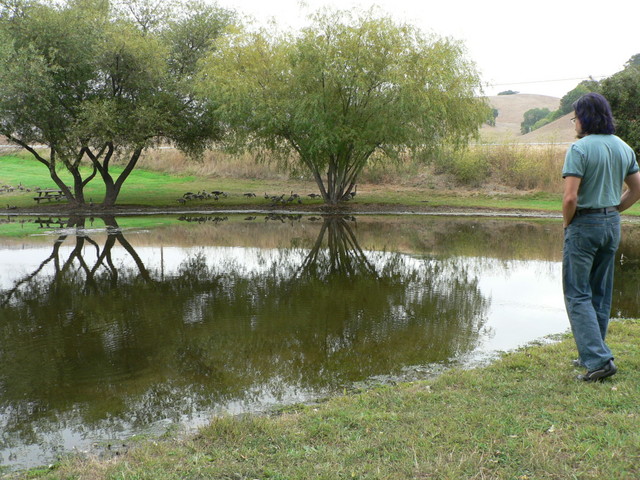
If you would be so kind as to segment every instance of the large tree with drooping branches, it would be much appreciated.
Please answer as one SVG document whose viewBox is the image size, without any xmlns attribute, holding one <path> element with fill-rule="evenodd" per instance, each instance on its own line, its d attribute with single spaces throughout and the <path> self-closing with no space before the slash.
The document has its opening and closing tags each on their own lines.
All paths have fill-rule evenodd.
<svg viewBox="0 0 640 480">
<path fill-rule="evenodd" d="M 293 155 L 314 178 L 326 203 L 334 205 L 353 197 L 358 179 L 363 169 L 374 156 L 393 159 L 407 158 L 405 154 L 424 155 L 446 147 L 465 145 L 487 118 L 489 108 L 480 96 L 481 81 L 473 63 L 467 59 L 463 45 L 451 39 L 426 36 L 415 27 L 397 22 L 370 9 L 366 12 L 352 11 L 322 11 L 314 15 L 310 25 L 297 34 L 262 31 L 247 32 L 225 38 L 226 42 L 210 56 L 200 81 L 202 93 L 217 100 L 220 106 L 218 111 L 231 131 L 228 139 L 236 146 L 280 153 L 289 158 Z"/>
</svg>

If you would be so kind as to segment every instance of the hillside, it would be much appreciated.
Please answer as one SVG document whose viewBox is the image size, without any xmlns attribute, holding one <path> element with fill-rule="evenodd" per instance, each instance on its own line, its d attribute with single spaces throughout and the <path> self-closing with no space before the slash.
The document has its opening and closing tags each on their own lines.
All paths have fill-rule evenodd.
<svg viewBox="0 0 640 480">
<path fill-rule="evenodd" d="M 548 142 L 555 143 L 570 143 L 576 140 L 576 135 L 575 128 L 571 120 L 573 113 L 569 113 L 553 122 L 544 126 L 525 135 L 519 136 L 517 141 L 525 143 L 536 143 L 540 142 L 544 143 Z"/>
<path fill-rule="evenodd" d="M 551 143 L 567 143 L 575 140 L 575 133 L 573 125 L 570 121 L 571 114 L 566 115 L 551 123 L 535 131 L 525 135 L 521 135 L 520 126 L 524 118 L 524 113 L 528 110 L 535 108 L 548 108 L 551 112 L 559 108 L 560 98 L 541 95 L 527 94 L 517 94 L 515 95 L 504 95 L 488 97 L 489 103 L 499 111 L 495 126 L 484 125 L 480 131 L 481 137 L 484 142 Z"/>
</svg>

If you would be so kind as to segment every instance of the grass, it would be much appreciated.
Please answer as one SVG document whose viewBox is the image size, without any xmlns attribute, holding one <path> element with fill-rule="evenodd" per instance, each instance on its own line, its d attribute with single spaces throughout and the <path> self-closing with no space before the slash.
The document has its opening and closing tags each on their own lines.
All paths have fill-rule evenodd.
<svg viewBox="0 0 640 480">
<path fill-rule="evenodd" d="M 396 211 L 402 207 L 415 211 L 447 207 L 560 212 L 562 181 L 560 177 L 564 146 L 507 145 L 475 146 L 465 153 L 445 159 L 437 159 L 426 165 L 407 159 L 401 166 L 377 161 L 366 168 L 361 175 L 356 198 L 345 206 L 353 210 Z M 272 203 L 263 196 L 297 193 L 303 196 L 303 205 L 291 204 L 286 207 L 292 209 L 318 209 L 323 201 L 306 197 L 310 193 L 318 193 L 318 188 L 312 180 L 300 174 L 287 174 L 273 165 L 257 162 L 249 155 L 232 157 L 217 151 L 208 152 L 200 161 L 189 161 L 175 150 L 155 150 L 144 155 L 126 182 L 117 202 L 119 208 L 184 209 L 217 209 L 250 208 L 263 209 Z M 45 167 L 24 152 L 0 157 L 0 185 L 50 188 L 55 187 Z M 0 192 L 0 210 L 13 206 L 23 210 L 48 212 L 61 209 L 65 202 L 35 205 L 32 192 L 16 190 L 12 193 Z M 183 205 L 177 201 L 187 192 L 197 192 L 219 190 L 227 192 L 229 196 L 214 200 L 191 200 Z M 98 178 L 86 187 L 85 199 L 96 204 L 102 201 L 104 190 Z M 640 215 L 640 205 L 624 213 Z M 61 177 L 71 184 L 69 175 L 60 170 Z M 112 165 L 112 174 L 116 175 L 122 170 Z M 244 193 L 254 193 L 256 197 L 245 197 Z"/>
<path fill-rule="evenodd" d="M 142 442 L 125 454 L 104 462 L 80 457 L 64 460 L 47 471 L 39 469 L 21 478 L 58 479 L 168 480 L 173 479 L 412 479 L 634 479 L 640 476 L 640 412 L 637 401 L 640 390 L 640 321 L 622 320 L 611 324 L 609 342 L 617 357 L 619 374 L 601 383 L 586 384 L 573 379 L 577 371 L 569 364 L 576 351 L 571 337 L 555 343 L 533 345 L 505 355 L 489 366 L 471 370 L 453 369 L 432 380 L 375 388 L 329 399 L 319 404 L 293 406 L 275 414 L 217 418 L 195 436 L 182 440 L 171 438 Z"/>
<path fill-rule="evenodd" d="M 266 167 L 253 178 L 243 178 L 241 173 L 247 171 L 246 160 L 238 167 L 238 176 L 232 176 L 229 167 L 219 176 L 212 167 L 199 173 L 204 167 L 196 162 L 190 175 L 171 173 L 160 168 L 170 169 L 165 159 L 155 164 L 147 159 L 141 168 L 134 170 L 125 184 L 117 204 L 120 208 L 139 207 L 162 209 L 168 207 L 221 209 L 226 208 L 264 208 L 272 202 L 264 199 L 264 195 L 299 193 L 304 199 L 303 205 L 291 204 L 288 208 L 316 208 L 322 205 L 321 200 L 305 197 L 310 193 L 317 193 L 318 189 L 314 182 L 298 177 L 294 179 L 267 173 Z M 447 174 L 436 175 L 426 166 L 409 165 L 392 175 L 388 167 L 374 166 L 358 187 L 358 196 L 347 205 L 353 209 L 368 207 L 381 209 L 385 206 L 404 206 L 416 210 L 435 207 L 476 207 L 498 209 L 514 209 L 560 211 L 560 201 L 557 192 L 527 191 L 511 189 L 505 192 L 490 188 L 476 189 L 453 185 Z M 24 186 L 32 191 L 18 190 L 0 193 L 0 208 L 14 206 L 18 208 L 45 212 L 58 209 L 64 202 L 36 205 L 33 199 L 35 188 L 51 188 L 55 186 L 43 165 L 25 155 L 0 157 L 0 185 Z M 190 200 L 183 206 L 177 201 L 188 191 L 195 192 L 200 191 L 223 190 L 229 195 L 216 200 Z M 86 200 L 97 204 L 103 199 L 104 191 L 100 180 L 96 179 L 87 186 L 85 193 Z M 61 171 L 60 175 L 67 183 L 71 183 L 70 177 Z M 255 193 L 256 197 L 246 197 L 243 193 Z M 115 175 L 119 172 L 118 167 L 112 167 Z"/>
</svg>

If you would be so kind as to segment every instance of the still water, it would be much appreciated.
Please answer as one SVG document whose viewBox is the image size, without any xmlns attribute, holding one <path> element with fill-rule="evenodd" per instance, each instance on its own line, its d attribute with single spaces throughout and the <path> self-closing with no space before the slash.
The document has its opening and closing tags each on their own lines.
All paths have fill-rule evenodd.
<svg viewBox="0 0 640 480">
<path fill-rule="evenodd" d="M 159 435 L 173 428 L 184 432 L 204 424 L 214 415 L 261 411 L 274 406 L 316 399 L 334 392 L 378 382 L 427 378 L 452 365 L 473 366 L 491 359 L 497 353 L 568 329 L 560 287 L 562 232 L 559 220 L 415 216 L 345 216 L 266 215 L 248 214 L 73 218 L 8 217 L 0 225 L 0 467 L 21 468 L 49 463 L 66 452 L 93 450 L 99 445 L 126 443 L 133 435 Z M 625 223 L 617 271 L 614 316 L 638 317 L 637 279 L 640 272 L 640 227 Z"/>
</svg>

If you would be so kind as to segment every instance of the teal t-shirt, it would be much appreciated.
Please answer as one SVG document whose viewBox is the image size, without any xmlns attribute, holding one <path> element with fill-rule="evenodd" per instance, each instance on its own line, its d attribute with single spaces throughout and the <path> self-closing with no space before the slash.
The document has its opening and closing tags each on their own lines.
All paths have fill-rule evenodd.
<svg viewBox="0 0 640 480">
<path fill-rule="evenodd" d="M 573 143 L 567 152 L 562 172 L 562 177 L 573 176 L 582 178 L 579 188 L 577 208 L 601 208 L 619 205 L 622 192 L 622 186 L 625 178 L 629 175 L 639 171 L 635 153 L 625 142 L 615 135 L 591 134 Z"/>
</svg>

